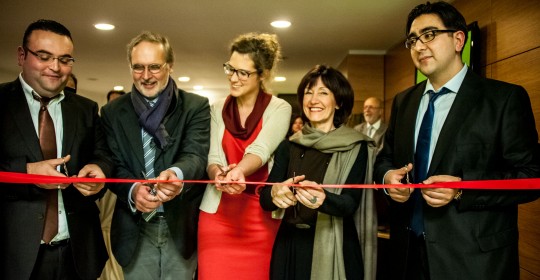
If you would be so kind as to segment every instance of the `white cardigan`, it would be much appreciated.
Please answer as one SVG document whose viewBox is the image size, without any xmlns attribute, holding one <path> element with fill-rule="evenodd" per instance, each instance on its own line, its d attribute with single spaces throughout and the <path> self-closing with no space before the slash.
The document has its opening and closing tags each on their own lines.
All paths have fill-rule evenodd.
<svg viewBox="0 0 540 280">
<path fill-rule="evenodd" d="M 291 107 L 287 102 L 282 99 L 273 96 L 262 117 L 262 128 L 256 139 L 247 147 L 244 154 L 253 154 L 257 156 L 261 159 L 263 165 L 268 162 L 279 144 L 283 141 L 289 128 L 291 112 Z M 224 166 L 228 165 L 225 154 L 222 148 L 222 141 L 224 134 L 225 126 L 222 115 L 225 99 L 213 103 L 211 107 L 211 120 L 210 147 L 207 166 L 214 164 Z M 217 190 L 214 184 L 208 184 L 205 191 L 199 210 L 209 213 L 216 213 L 220 202 L 222 192 Z"/>
</svg>

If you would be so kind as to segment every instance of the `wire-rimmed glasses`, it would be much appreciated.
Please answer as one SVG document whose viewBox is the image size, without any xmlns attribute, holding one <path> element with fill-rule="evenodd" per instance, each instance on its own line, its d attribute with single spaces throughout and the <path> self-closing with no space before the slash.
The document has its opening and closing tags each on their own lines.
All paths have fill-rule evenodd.
<svg viewBox="0 0 540 280">
<path fill-rule="evenodd" d="M 24 47 L 24 51 L 25 50 L 36 57 L 40 62 L 45 63 L 51 63 L 56 59 L 58 60 L 60 64 L 67 66 L 72 66 L 75 61 L 74 57 L 68 56 L 60 56 L 58 57 L 54 56 L 50 53 L 42 51 L 39 51 L 35 52 L 31 50 L 26 47 Z"/>
</svg>

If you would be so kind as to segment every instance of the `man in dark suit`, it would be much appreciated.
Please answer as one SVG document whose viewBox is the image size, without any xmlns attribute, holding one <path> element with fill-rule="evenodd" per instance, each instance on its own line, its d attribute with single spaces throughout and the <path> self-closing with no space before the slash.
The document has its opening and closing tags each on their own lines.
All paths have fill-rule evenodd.
<svg viewBox="0 0 540 280">
<path fill-rule="evenodd" d="M 479 77 L 462 63 L 461 53 L 467 34 L 465 19 L 454 7 L 444 2 L 428 3 L 413 8 L 409 16 L 406 30 L 407 36 L 406 47 L 410 49 L 412 59 L 416 66 L 429 79 L 396 96 L 393 102 L 390 124 L 386 133 L 384 148 L 379 154 L 375 166 L 375 177 L 379 183 L 400 184 L 408 178 L 417 183 L 430 184 L 447 181 L 528 178 L 538 177 L 540 170 L 536 149 L 538 138 L 528 93 L 520 86 Z M 517 204 L 536 200 L 538 192 L 513 191 L 509 181 L 507 191 L 477 190 L 463 190 L 444 188 L 392 188 L 386 189 L 392 201 L 391 232 L 392 279 L 519 279 Z M 429 115 L 433 116 L 431 128 L 426 129 L 424 123 Z M 434 100 L 437 92 L 447 92 Z M 421 141 L 426 134 L 428 141 Z M 424 133 L 431 130 L 431 135 Z"/>
<path fill-rule="evenodd" d="M 48 20 L 39 20 L 29 25 L 25 32 L 22 45 L 17 50 L 19 64 L 23 69 L 17 80 L 0 85 L 0 98 L 4 106 L 0 113 L 0 170 L 5 171 L 65 177 L 68 173 L 80 177 L 105 178 L 113 169 L 98 114 L 98 104 L 76 94 L 63 91 L 74 62 L 72 55 L 73 45 L 70 32 L 62 24 Z M 102 193 L 103 183 L 71 184 L 25 184 L 17 185 L 1 184 L 0 189 L 0 228 L 0 253 L 2 260 L 0 267 L 0 279 L 95 279 L 99 276 L 108 257 L 101 232 L 98 211 L 95 201 Z M 42 113 L 51 116 L 42 118 Z M 39 103 L 50 98 L 50 102 Z"/>
<path fill-rule="evenodd" d="M 209 104 L 206 98 L 178 89 L 170 76 L 174 62 L 173 50 L 164 36 L 149 32 L 144 32 L 133 39 L 128 46 L 128 58 L 134 82 L 131 92 L 106 105 L 102 110 L 102 116 L 108 140 L 116 165 L 116 176 L 122 178 L 131 178 L 156 177 L 160 180 L 199 179 L 204 177 L 209 147 L 209 137 L 210 117 Z M 125 279 L 192 279 L 196 266 L 196 228 L 198 221 L 198 208 L 204 187 L 173 182 L 151 185 L 137 184 L 120 184 L 109 187 L 117 196 L 111 231 L 111 241 L 113 253 L 122 267 Z M 154 210 L 158 212 L 151 215 Z"/>
</svg>

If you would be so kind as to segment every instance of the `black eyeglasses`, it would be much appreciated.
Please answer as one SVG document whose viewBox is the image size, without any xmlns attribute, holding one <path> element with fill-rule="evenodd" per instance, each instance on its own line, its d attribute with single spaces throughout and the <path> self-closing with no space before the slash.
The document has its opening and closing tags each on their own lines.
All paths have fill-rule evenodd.
<svg viewBox="0 0 540 280">
<path fill-rule="evenodd" d="M 64 56 L 56 57 L 49 53 L 41 51 L 35 52 L 25 47 L 23 49 L 30 53 L 36 57 L 43 63 L 50 63 L 56 59 L 58 60 L 60 64 L 67 66 L 72 66 L 75 61 L 76 60 L 72 57 L 68 56 Z"/>
<path fill-rule="evenodd" d="M 147 67 L 148 69 L 148 71 L 153 74 L 157 74 L 161 72 L 162 68 L 168 63 L 163 63 L 165 64 L 151 64 L 147 66 L 140 64 L 135 64 L 131 66 L 133 72 L 139 74 L 143 73 Z"/>
<path fill-rule="evenodd" d="M 458 31 L 456 30 L 440 30 L 434 29 L 436 30 L 430 30 L 423 33 L 416 37 L 414 36 L 408 38 L 405 42 L 405 46 L 407 49 L 411 49 L 416 45 L 417 41 L 421 41 L 424 45 L 425 44 L 434 40 L 436 36 L 440 34 L 441 33 L 452 33 Z"/>
<path fill-rule="evenodd" d="M 255 71 L 250 72 L 246 70 L 241 69 L 237 69 L 233 67 L 229 64 L 228 63 L 224 63 L 223 65 L 225 74 L 229 76 L 230 78 L 235 72 L 237 75 L 239 80 L 247 80 L 250 76 L 250 75 L 258 72 L 257 70 Z"/>
</svg>

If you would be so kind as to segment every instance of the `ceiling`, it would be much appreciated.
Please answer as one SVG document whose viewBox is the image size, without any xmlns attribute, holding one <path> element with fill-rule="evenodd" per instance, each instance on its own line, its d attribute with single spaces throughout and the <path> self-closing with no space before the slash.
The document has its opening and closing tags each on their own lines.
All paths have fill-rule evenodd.
<svg viewBox="0 0 540 280">
<path fill-rule="evenodd" d="M 21 44 L 23 32 L 29 23 L 41 18 L 53 19 L 65 25 L 71 31 L 75 47 L 73 72 L 78 78 L 78 92 L 102 104 L 106 102 L 106 93 L 116 85 L 122 85 L 129 92 L 132 82 L 126 57 L 126 44 L 144 29 L 168 36 L 176 55 L 173 76 L 180 88 L 202 94 L 213 100 L 228 95 L 228 84 L 222 69 L 222 63 L 228 60 L 228 45 L 237 35 L 248 32 L 267 32 L 277 34 L 282 47 L 284 58 L 277 70 L 277 75 L 287 77 L 286 82 L 272 82 L 271 87 L 274 93 L 294 93 L 301 78 L 313 65 L 324 63 L 336 68 L 347 54 L 382 54 L 403 39 L 406 16 L 413 7 L 425 0 L 295 0 L 291 1 L 271 0 L 187 1 L 183 0 L 169 1 L 112 0 L 76 1 L 46 0 L 42 1 L 27 0 L 23 1 L 6 1 L 2 5 L 0 39 L 0 82 L 12 81 L 20 71 L 16 58 L 16 49 Z M 292 21 L 292 26 L 287 29 L 275 29 L 268 23 L 281 19 Z M 92 26 L 99 22 L 105 22 L 117 26 L 113 31 L 99 31 Z M 192 79 L 185 84 L 177 81 L 178 76 L 188 76 Z M 204 90 L 194 91 L 193 85 L 202 85 Z"/>
</svg>

